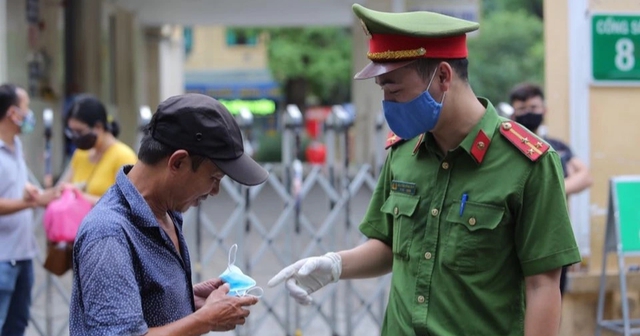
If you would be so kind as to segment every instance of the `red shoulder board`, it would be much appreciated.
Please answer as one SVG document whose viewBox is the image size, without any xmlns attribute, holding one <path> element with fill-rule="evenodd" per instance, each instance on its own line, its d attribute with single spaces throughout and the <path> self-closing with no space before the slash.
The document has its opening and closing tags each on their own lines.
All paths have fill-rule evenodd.
<svg viewBox="0 0 640 336">
<path fill-rule="evenodd" d="M 387 136 L 386 142 L 385 145 L 385 149 L 387 149 L 399 143 L 405 141 L 396 135 L 391 131 L 390 131 Z"/>
<path fill-rule="evenodd" d="M 535 161 L 551 147 L 544 142 L 540 141 L 531 131 L 514 122 L 503 122 L 500 127 L 500 133 L 532 161 Z"/>
<path fill-rule="evenodd" d="M 478 163 L 482 163 L 484 157 L 490 144 L 491 140 L 484 132 L 483 130 L 480 130 L 476 136 L 472 144 L 471 153 Z"/>
</svg>

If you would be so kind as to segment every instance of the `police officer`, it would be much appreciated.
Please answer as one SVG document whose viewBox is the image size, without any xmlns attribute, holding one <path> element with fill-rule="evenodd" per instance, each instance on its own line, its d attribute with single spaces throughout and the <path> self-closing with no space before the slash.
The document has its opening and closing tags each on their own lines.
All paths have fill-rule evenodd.
<svg viewBox="0 0 640 336">
<path fill-rule="evenodd" d="M 373 78 L 384 92 L 383 111 L 392 132 L 387 142 L 389 153 L 360 230 L 369 240 L 353 249 L 300 260 L 282 270 L 269 281 L 271 287 L 283 282 L 291 295 L 301 304 L 311 303 L 310 294 L 339 279 L 374 277 L 392 272 L 390 295 L 381 335 L 558 335 L 561 308 L 559 280 L 562 266 L 580 262 L 580 257 L 567 213 L 559 155 L 537 136 L 516 123 L 500 118 L 489 101 L 476 97 L 467 80 L 467 57 L 466 34 L 477 29 L 479 24 L 429 12 L 389 13 L 373 11 L 356 4 L 353 9 L 370 38 L 368 57 L 372 62 L 356 75 L 356 79 Z"/>
</svg>

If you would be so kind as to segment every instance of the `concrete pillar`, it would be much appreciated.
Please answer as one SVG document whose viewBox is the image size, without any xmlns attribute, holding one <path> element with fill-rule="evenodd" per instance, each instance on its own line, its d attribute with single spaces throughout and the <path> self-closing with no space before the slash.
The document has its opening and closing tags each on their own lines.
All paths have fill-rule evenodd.
<svg viewBox="0 0 640 336">
<path fill-rule="evenodd" d="M 0 82 L 5 82 L 7 79 L 7 0 L 0 0 Z"/>
<path fill-rule="evenodd" d="M 353 81 L 352 88 L 353 99 L 356 110 L 357 117 L 355 127 L 354 159 L 356 163 L 372 163 L 372 159 L 377 148 L 374 147 L 376 143 L 374 140 L 376 118 L 382 111 L 382 103 L 383 96 L 379 87 L 375 84 L 374 79 Z M 369 61 L 366 56 L 368 49 L 368 40 L 359 21 L 354 14 L 354 21 L 352 30 L 353 34 L 353 74 L 361 70 Z M 372 9 L 382 11 L 404 11 L 404 0 L 366 0 L 363 5 Z M 385 122 L 384 127 L 388 127 Z"/>
<path fill-rule="evenodd" d="M 43 28 L 40 32 L 39 41 L 39 48 L 43 57 L 47 59 L 47 70 L 41 82 L 41 87 L 42 91 L 40 97 L 31 101 L 39 103 L 42 107 L 34 110 L 37 116 L 39 125 L 37 135 L 40 143 L 43 144 L 42 138 L 44 131 L 44 124 L 41 122 L 44 109 L 52 109 L 54 114 L 54 120 L 52 136 L 52 171 L 53 177 L 59 176 L 63 171 L 65 167 L 63 147 L 64 138 L 63 131 L 64 127 L 63 112 L 63 101 L 65 93 L 64 84 L 64 52 L 63 27 L 61 19 L 64 12 L 64 8 L 60 6 L 54 6 L 44 5 L 40 1 L 40 17 L 43 24 Z M 44 166 L 42 165 L 36 173 L 39 177 L 44 175 Z M 43 158 L 39 160 L 43 163 Z"/>
<path fill-rule="evenodd" d="M 106 88 L 103 73 L 103 58 L 104 36 L 102 33 L 103 11 L 103 0 L 97 0 L 95 1 L 77 1 L 75 3 L 80 13 L 75 38 L 77 43 L 74 51 L 76 63 L 73 80 L 75 93 L 91 93 L 105 100 L 107 94 L 105 92 Z M 109 99 L 106 99 L 105 103 L 109 104 Z"/>
<path fill-rule="evenodd" d="M 121 127 L 120 140 L 132 147 L 136 147 L 137 137 L 137 131 L 139 104 L 137 88 L 138 79 L 135 52 L 142 48 L 137 44 L 136 34 L 139 27 L 135 18 L 134 14 L 119 8 L 114 11 L 115 26 L 112 32 L 115 43 L 113 51 L 115 55 L 113 65 L 113 79 L 114 101 L 117 111 L 117 117 Z"/>
<path fill-rule="evenodd" d="M 28 80 L 27 69 L 28 39 L 28 25 L 26 19 L 26 4 L 25 0 L 6 1 L 6 37 L 4 46 L 6 49 L 6 80 L 26 88 Z"/>
<path fill-rule="evenodd" d="M 146 55 L 145 62 L 145 84 L 146 100 L 143 100 L 143 103 L 149 106 L 154 113 L 161 100 L 160 97 L 160 49 L 159 45 L 162 37 L 160 27 L 146 27 L 144 30 L 144 47 Z"/>
<path fill-rule="evenodd" d="M 175 26 L 164 26 L 161 32 L 162 38 L 159 44 L 159 59 L 160 71 L 159 75 L 160 79 L 160 101 L 164 100 L 172 96 L 184 93 L 184 47 L 182 35 L 182 28 Z"/>
</svg>

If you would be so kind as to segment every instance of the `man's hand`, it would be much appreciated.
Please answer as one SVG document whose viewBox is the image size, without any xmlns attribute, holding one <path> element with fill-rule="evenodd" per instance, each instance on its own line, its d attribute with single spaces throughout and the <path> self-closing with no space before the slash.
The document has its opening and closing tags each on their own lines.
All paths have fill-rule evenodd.
<svg viewBox="0 0 640 336">
<path fill-rule="evenodd" d="M 212 292 L 218 288 L 223 285 L 223 281 L 219 278 L 215 278 L 196 284 L 193 288 L 195 306 L 196 310 L 197 310 L 204 306 L 205 302 Z"/>
<path fill-rule="evenodd" d="M 258 302 L 258 298 L 251 296 L 237 297 L 227 295 L 229 291 L 229 284 L 224 284 L 211 292 L 201 309 L 197 313 L 202 312 L 210 326 L 212 331 L 225 331 L 234 330 L 237 325 L 242 325 L 246 322 L 246 318 L 249 316 L 250 312 L 246 307 L 254 305 Z"/>
<path fill-rule="evenodd" d="M 23 198 L 25 202 L 26 202 L 32 206 L 36 206 L 36 200 L 42 191 L 28 182 L 25 186 L 24 194 Z"/>
<path fill-rule="evenodd" d="M 290 295 L 300 304 L 305 305 L 311 304 L 312 300 L 310 294 L 318 290 L 328 284 L 339 280 L 342 270 L 342 263 L 340 255 L 331 252 L 324 255 L 325 256 L 312 257 L 300 260 L 282 270 L 271 279 L 268 283 L 268 287 L 273 287 L 281 283 L 286 281 L 285 285 L 288 290 Z"/>
<path fill-rule="evenodd" d="M 38 206 L 45 207 L 52 201 L 56 199 L 60 196 L 61 192 L 60 188 L 51 188 L 40 192 L 36 198 L 35 197 L 35 201 Z"/>
</svg>

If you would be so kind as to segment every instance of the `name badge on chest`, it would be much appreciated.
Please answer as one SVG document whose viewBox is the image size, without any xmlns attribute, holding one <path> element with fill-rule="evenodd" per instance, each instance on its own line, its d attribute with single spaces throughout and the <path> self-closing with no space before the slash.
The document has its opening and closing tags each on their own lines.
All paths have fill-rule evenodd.
<svg viewBox="0 0 640 336">
<path fill-rule="evenodd" d="M 410 195 L 415 195 L 416 191 L 416 184 L 414 183 L 407 182 L 395 180 L 391 181 L 391 191 L 398 193 L 400 193 Z"/>
</svg>

